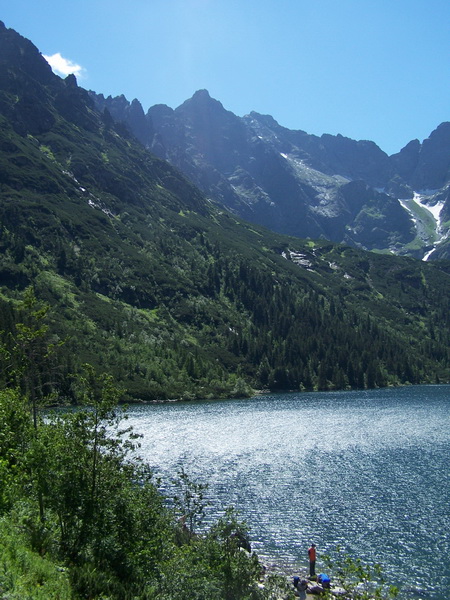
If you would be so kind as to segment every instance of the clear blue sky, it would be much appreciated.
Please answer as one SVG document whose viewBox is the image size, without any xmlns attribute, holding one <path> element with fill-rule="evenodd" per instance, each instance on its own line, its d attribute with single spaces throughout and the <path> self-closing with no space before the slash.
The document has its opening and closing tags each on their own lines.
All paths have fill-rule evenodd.
<svg viewBox="0 0 450 600">
<path fill-rule="evenodd" d="M 253 110 L 271 115 L 283 126 L 316 134 L 339 133 L 352 138 L 374 140 L 388 155 L 398 151 L 413 138 L 423 140 L 443 121 L 450 121 L 450 0 L 67 0 L 0 0 L 0 19 L 34 43 L 45 56 L 58 54 L 82 68 L 77 80 L 84 87 L 106 95 L 121 95 L 140 100 L 145 111 L 152 105 L 162 103 L 175 108 L 199 89 L 206 89 L 228 109 L 241 117 Z"/>
</svg>

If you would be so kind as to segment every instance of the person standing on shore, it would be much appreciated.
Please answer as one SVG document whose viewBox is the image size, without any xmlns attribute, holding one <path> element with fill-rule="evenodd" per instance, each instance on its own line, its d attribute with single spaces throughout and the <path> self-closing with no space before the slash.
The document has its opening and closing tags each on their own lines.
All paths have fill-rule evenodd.
<svg viewBox="0 0 450 600">
<path fill-rule="evenodd" d="M 316 552 L 316 546 L 313 542 L 308 550 L 309 562 L 309 571 L 310 577 L 311 577 L 315 576 Z"/>
</svg>

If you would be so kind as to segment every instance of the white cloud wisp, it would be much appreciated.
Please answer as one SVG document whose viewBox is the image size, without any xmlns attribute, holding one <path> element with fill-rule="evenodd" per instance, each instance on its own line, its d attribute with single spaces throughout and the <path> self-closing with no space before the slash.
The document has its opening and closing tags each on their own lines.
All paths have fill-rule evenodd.
<svg viewBox="0 0 450 600">
<path fill-rule="evenodd" d="M 50 65 L 53 71 L 57 74 L 61 76 L 66 76 L 73 73 L 76 77 L 82 76 L 84 72 L 84 68 L 77 64 L 65 58 L 59 53 L 56 53 L 50 56 L 44 54 L 43 56 Z"/>
</svg>

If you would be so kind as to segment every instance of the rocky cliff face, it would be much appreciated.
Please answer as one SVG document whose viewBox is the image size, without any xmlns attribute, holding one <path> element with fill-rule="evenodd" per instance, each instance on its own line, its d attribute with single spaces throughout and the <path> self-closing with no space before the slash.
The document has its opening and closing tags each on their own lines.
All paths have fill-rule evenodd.
<svg viewBox="0 0 450 600">
<path fill-rule="evenodd" d="M 135 136 L 142 144 L 147 145 L 149 139 L 150 141 L 155 133 L 151 124 L 151 120 L 147 118 L 140 102 L 135 98 L 130 104 L 124 95 L 112 98 L 112 97 L 105 98 L 101 93 L 95 96 L 96 107 L 101 111 L 107 110 L 115 121 L 126 123 Z"/>
<path fill-rule="evenodd" d="M 209 196 L 244 218 L 278 232 L 305 238 L 324 238 L 372 250 L 412 255 L 418 258 L 449 257 L 446 239 L 449 227 L 446 219 L 450 173 L 450 123 L 443 123 L 421 144 L 417 139 L 411 142 L 397 154 L 389 156 L 371 141 L 356 141 L 340 135 L 316 136 L 282 127 L 270 116 L 253 112 L 241 118 L 228 111 L 205 90 L 201 90 L 174 110 L 161 104 L 150 108 L 145 117 L 131 118 L 133 104 L 123 97 L 115 98 L 92 95 L 99 106 L 108 109 L 114 118 L 125 122 L 140 141 L 158 155 L 176 166 Z"/>
</svg>

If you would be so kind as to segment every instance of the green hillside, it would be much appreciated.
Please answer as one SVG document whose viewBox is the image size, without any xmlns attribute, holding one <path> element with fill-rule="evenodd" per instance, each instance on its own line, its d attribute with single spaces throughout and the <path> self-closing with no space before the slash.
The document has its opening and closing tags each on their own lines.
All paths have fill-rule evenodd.
<svg viewBox="0 0 450 600">
<path fill-rule="evenodd" d="M 51 306 L 49 317 L 51 339 L 62 341 L 59 378 L 53 385 L 69 402 L 74 398 L 67 376 L 86 362 L 112 375 L 125 388 L 127 398 L 145 400 L 246 395 L 254 389 L 336 389 L 373 387 L 394 384 L 445 381 L 450 380 L 449 265 L 376 255 L 322 241 L 305 241 L 281 236 L 247 224 L 208 200 L 176 170 L 147 152 L 122 125 L 114 123 L 108 112 L 98 113 L 88 95 L 70 75 L 65 81 L 54 75 L 36 48 L 18 34 L 0 25 L 0 272 L 1 328 L 6 345 L 13 343 L 24 291 L 31 285 L 37 298 Z"/>
</svg>

